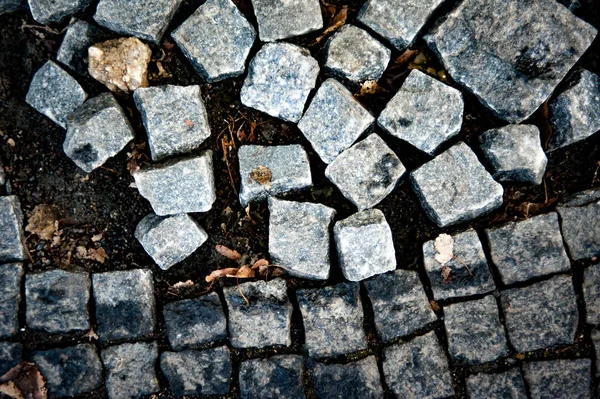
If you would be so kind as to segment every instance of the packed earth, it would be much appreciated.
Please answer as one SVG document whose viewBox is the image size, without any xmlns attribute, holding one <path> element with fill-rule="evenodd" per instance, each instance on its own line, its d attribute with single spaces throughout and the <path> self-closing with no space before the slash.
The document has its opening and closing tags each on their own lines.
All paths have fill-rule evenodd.
<svg viewBox="0 0 600 399">
<path fill-rule="evenodd" d="M 284 398 L 597 398 L 600 379 L 600 143 L 597 133 L 600 129 L 600 3 L 594 0 L 361 0 L 325 2 L 317 0 L 0 0 L 0 398 L 166 398 L 183 397 Z"/>
</svg>

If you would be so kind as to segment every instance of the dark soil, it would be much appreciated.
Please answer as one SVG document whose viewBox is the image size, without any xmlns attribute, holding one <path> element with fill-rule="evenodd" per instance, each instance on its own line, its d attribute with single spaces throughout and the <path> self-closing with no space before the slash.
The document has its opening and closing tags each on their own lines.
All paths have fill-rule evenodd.
<svg viewBox="0 0 600 399">
<path fill-rule="evenodd" d="M 242 106 L 238 94 L 245 76 L 210 85 L 204 84 L 166 34 L 161 47 L 155 46 L 150 79 L 152 84 L 200 84 L 208 111 L 213 134 L 200 150 L 213 149 L 218 198 L 210 212 L 192 215 L 208 232 L 209 240 L 185 261 L 165 272 L 156 267 L 133 236 L 137 224 L 152 208 L 130 185 L 133 181 L 128 168 L 149 163 L 149 152 L 143 148 L 146 137 L 130 96 L 118 99 L 129 113 L 137 134 L 135 143 L 88 176 L 75 166 L 62 152 L 65 131 L 24 103 L 29 83 L 36 70 L 55 56 L 62 39 L 62 25 L 49 30 L 36 23 L 27 11 L 0 16 L 0 154 L 10 181 L 10 192 L 20 198 L 26 218 L 39 204 L 53 204 L 60 213 L 61 243 L 54 246 L 32 234 L 27 240 L 31 261 L 25 263 L 29 273 L 58 267 L 96 272 L 145 267 L 154 270 L 159 321 L 164 303 L 180 298 L 196 297 L 210 289 L 204 277 L 219 268 L 237 265 L 215 252 L 215 244 L 223 244 L 253 259 L 268 257 L 268 210 L 265 203 L 242 209 L 235 192 L 239 186 L 236 150 L 242 144 L 303 144 L 309 153 L 315 188 L 288 197 L 298 200 L 319 202 L 335 208 L 340 220 L 357 211 L 324 176 L 324 166 L 295 126 Z M 551 153 L 544 183 L 539 186 L 505 184 L 504 206 L 486 217 L 446 230 L 452 232 L 470 227 L 483 228 L 553 210 L 557 200 L 565 195 L 600 185 L 600 137 L 596 137 Z M 392 228 L 399 267 L 418 270 L 426 284 L 422 263 L 421 245 L 441 232 L 425 215 L 408 182 L 404 182 L 377 207 L 383 211 Z M 484 369 L 503 369 L 526 358 L 593 357 L 588 328 L 582 324 L 576 345 L 545 350 L 523 355 L 514 352 Z M 503 125 L 466 92 L 466 108 L 463 132 L 443 147 L 447 148 L 463 139 L 474 148 L 478 134 L 489 128 Z M 409 71 L 408 62 L 391 66 L 380 82 L 381 90 L 357 98 L 376 115 L 401 85 Z M 302 321 L 296 305 L 293 347 L 262 350 L 233 351 L 235 370 L 239 360 L 284 352 L 302 353 Z M 82 336 L 48 337 L 26 330 L 17 339 L 26 344 L 26 355 L 37 349 L 83 341 Z M 411 171 L 430 159 L 410 146 L 392 138 L 375 128 Z M 373 353 L 380 359 L 382 346 L 375 338 L 372 316 L 367 308 L 366 326 L 370 339 L 370 350 L 334 360 L 344 362 Z M 600 29 L 600 4 L 595 0 L 584 0 L 576 14 Z M 596 73 L 600 73 L 600 42 L 597 40 L 579 64 Z M 295 288 L 327 285 L 343 280 L 335 265 L 328 282 L 313 282 L 289 278 L 291 298 Z M 105 249 L 109 257 L 104 263 L 76 257 L 76 246 Z M 457 397 L 464 394 L 464 376 L 479 369 L 452 365 Z M 430 73 L 441 72 L 441 67 L 420 41 L 413 47 L 429 59 L 421 68 Z M 316 34 L 295 40 L 318 57 L 324 41 L 315 44 Z M 173 21 L 171 29 L 179 25 L 198 5 L 187 0 Z M 80 80 L 91 97 L 107 89 L 83 76 Z M 530 121 L 539 126 L 547 139 L 549 133 L 543 112 L 539 110 Z M 581 263 L 574 263 L 574 277 L 581 309 Z M 168 290 L 175 283 L 187 280 L 195 282 L 192 288 L 174 293 Z M 156 337 L 162 349 L 169 349 L 161 320 Z M 349 2 L 349 22 L 353 22 L 362 0 Z M 254 22 L 251 6 L 247 0 L 237 0 L 248 19 Z M 327 21 L 342 6 L 336 2 L 334 6 L 322 6 Z M 442 322 L 438 322 L 434 329 L 445 340 Z M 235 376 L 232 382 L 232 396 L 237 396 L 238 382 Z M 104 388 L 85 397 L 104 397 Z M 452 9 L 452 3 L 439 11 L 440 16 Z M 159 74 L 158 61 L 170 76 Z M 102 233 L 102 240 L 93 243 L 92 237 Z M 171 397 L 167 388 L 158 397 Z M 84 18 L 91 22 L 92 9 Z M 221 282 L 211 288 L 220 292 Z M 349 85 L 356 94 L 361 88 Z M 401 55 L 394 52 L 393 60 Z"/>
</svg>

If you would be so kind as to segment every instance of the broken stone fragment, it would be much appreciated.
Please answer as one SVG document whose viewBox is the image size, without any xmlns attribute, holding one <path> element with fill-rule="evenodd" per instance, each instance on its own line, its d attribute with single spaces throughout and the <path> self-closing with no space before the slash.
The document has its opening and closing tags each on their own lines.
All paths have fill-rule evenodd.
<svg viewBox="0 0 600 399">
<path fill-rule="evenodd" d="M 151 58 L 152 53 L 148 45 L 145 44 L 135 37 L 129 37 L 110 40 L 93 45 L 88 50 L 89 67 L 88 68 L 89 73 L 92 77 L 105 85 L 113 92 L 133 92 L 139 87 L 148 87 L 147 72 L 147 68 Z"/>
<path fill-rule="evenodd" d="M 81 13 L 91 4 L 92 0 L 28 0 L 30 10 L 33 18 L 38 22 L 45 25 L 52 23 L 60 23 L 66 18 L 76 13 Z"/>
<path fill-rule="evenodd" d="M 264 42 L 271 42 L 305 34 L 323 28 L 323 20 L 321 12 L 320 4 L 318 0 L 296 0 L 292 1 L 270 0 L 253 0 L 252 3 L 258 26 L 260 40 Z"/>
<path fill-rule="evenodd" d="M 103 30 L 83 20 L 73 19 L 69 25 L 57 54 L 57 61 L 68 67 L 73 71 L 81 75 L 88 75 L 88 48 L 95 44 L 109 39 L 110 34 Z"/>
</svg>

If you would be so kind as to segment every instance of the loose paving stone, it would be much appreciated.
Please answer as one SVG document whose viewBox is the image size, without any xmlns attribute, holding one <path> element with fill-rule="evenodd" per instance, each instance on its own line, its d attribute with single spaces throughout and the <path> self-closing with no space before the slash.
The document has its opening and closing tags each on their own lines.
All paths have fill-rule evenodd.
<svg viewBox="0 0 600 399">
<path fill-rule="evenodd" d="M 243 145 L 238 152 L 241 187 L 239 197 L 242 207 L 246 207 L 249 202 L 260 202 L 271 196 L 275 196 L 313 186 L 309 160 L 306 152 L 301 145 L 273 146 Z"/>
<path fill-rule="evenodd" d="M 53 61 L 47 61 L 35 74 L 30 84 L 29 90 L 26 97 L 26 102 L 39 112 L 46 116 L 54 122 L 63 128 L 67 128 L 67 117 L 83 104 L 87 97 L 87 94 L 75 79 Z"/>
<path fill-rule="evenodd" d="M 387 105 L 378 119 L 378 124 L 393 136 L 403 140 L 429 155 L 433 155 L 441 144 L 459 133 L 462 125 L 464 106 L 462 94 L 457 90 L 415 69 L 409 75 L 400 89 Z"/>
<path fill-rule="evenodd" d="M 515 367 L 505 372 L 494 374 L 478 374 L 469 376 L 466 380 L 467 392 L 469 398 L 474 399 L 502 398 L 513 399 L 527 399 L 524 381 L 519 368 Z"/>
<path fill-rule="evenodd" d="M 244 284 L 239 287 L 230 287 L 223 290 L 228 309 L 229 325 L 229 333 L 231 344 L 237 348 L 263 347 L 277 345 L 291 346 L 291 323 L 292 307 L 287 294 L 287 286 L 284 279 L 276 279 L 268 282 L 258 281 Z M 243 292 L 242 296 L 239 290 Z"/>
<path fill-rule="evenodd" d="M 449 353 L 456 361 L 471 364 L 480 364 L 493 361 L 508 354 L 507 342 L 503 327 L 500 321 L 498 307 L 495 299 L 491 294 L 482 299 L 454 304 L 444 307 L 444 320 L 448 339 Z"/>
<path fill-rule="evenodd" d="M 491 260 L 497 268 L 504 284 L 511 284 L 558 272 L 565 272 L 570 270 L 570 263 L 564 247 L 557 215 L 555 211 L 518 222 L 512 222 L 501 227 L 486 230 L 490 248 Z"/>
<path fill-rule="evenodd" d="M 183 0 L 99 0 L 94 18 L 97 23 L 110 30 L 125 35 L 132 35 L 158 44 L 166 30 L 170 21 Z"/>
<path fill-rule="evenodd" d="M 502 205 L 503 195 L 504 190 L 500 184 L 494 181 L 492 177 L 481 164 L 474 153 L 464 142 L 455 145 L 411 173 L 411 181 L 425 211 L 430 218 L 440 227 L 466 222 L 488 213 Z"/>
<path fill-rule="evenodd" d="M 428 241 L 423 246 L 424 265 L 433 293 L 434 299 L 439 300 L 483 294 L 493 291 L 496 288 L 479 238 L 475 230 L 470 229 L 463 232 L 452 235 L 454 257 L 444 264 L 440 263 L 436 258 L 435 240 Z M 447 278 L 443 277 L 448 273 Z"/>
<path fill-rule="evenodd" d="M 375 81 L 379 80 L 389 63 L 391 55 L 391 51 L 368 33 L 364 30 L 350 24 L 346 24 L 339 29 L 328 41 L 325 48 L 325 67 L 332 75 L 358 83 L 370 80 Z"/>
<path fill-rule="evenodd" d="M 502 292 L 501 303 L 505 317 L 505 322 L 509 339 L 515 349 L 519 352 L 527 352 L 562 344 L 573 344 L 579 317 L 575 294 L 570 276 L 560 275 L 528 287 L 511 289 Z"/>
<path fill-rule="evenodd" d="M 258 26 L 260 40 L 264 42 L 270 42 L 306 34 L 323 28 L 323 22 L 319 0 L 298 0 L 291 2 L 287 2 L 276 0 L 253 0 L 252 3 Z"/>
<path fill-rule="evenodd" d="M 364 282 L 366 288 L 373 307 L 374 319 L 379 339 L 384 342 L 407 335 L 436 321 L 437 317 L 431 308 L 430 304 L 416 271 L 402 270 L 377 276 Z"/>
<path fill-rule="evenodd" d="M 216 194 L 213 168 L 212 151 L 208 150 L 199 155 L 178 160 L 169 161 L 155 166 L 140 170 L 133 175 L 140 194 L 149 201 L 155 213 L 160 216 L 172 215 L 182 213 L 206 212 L 210 210 L 216 198 Z"/>
<path fill-rule="evenodd" d="M 94 346 L 90 344 L 82 344 L 72 347 L 52 349 L 34 353 L 32 360 L 39 368 L 46 382 L 49 397 L 60 397 L 78 395 L 95 390 L 102 384 L 102 374 L 103 368 Z"/>
<path fill-rule="evenodd" d="M 90 297 L 90 280 L 87 274 L 57 270 L 51 270 L 35 274 L 27 274 L 25 281 L 26 315 L 26 323 L 29 328 L 53 334 L 67 333 L 77 331 L 90 330 L 88 304 Z"/>
<path fill-rule="evenodd" d="M 298 124 L 299 128 L 323 161 L 329 164 L 341 153 L 352 145 L 374 121 L 374 117 L 353 97 L 352 93 L 336 80 L 332 79 L 327 79 L 318 90 L 304 115 Z"/>
<path fill-rule="evenodd" d="M 281 355 L 271 357 L 267 359 L 252 359 L 241 363 L 240 368 L 240 395 L 242 399 L 274 398 L 289 399 L 296 399 L 305 398 L 302 376 L 304 372 L 304 360 L 301 356 L 293 355 Z"/>
<path fill-rule="evenodd" d="M 377 209 L 369 209 L 357 213 L 343 220 L 336 222 L 334 229 L 334 235 L 340 267 L 345 278 L 350 281 L 358 281 L 396 269 L 396 260 L 391 229 L 383 213 Z"/>
<path fill-rule="evenodd" d="M 17 11 L 26 7 L 27 3 L 25 0 L 0 0 L 0 15 Z"/>
<path fill-rule="evenodd" d="M 188 299 L 172 302 L 165 305 L 163 311 L 169 342 L 173 350 L 180 350 L 190 347 L 227 339 L 226 321 L 222 305 L 218 296 L 215 292 L 194 299 Z"/>
<path fill-rule="evenodd" d="M 528 362 L 523 365 L 523 372 L 529 386 L 532 399 L 545 398 L 565 398 L 582 399 L 591 397 L 591 359 L 557 359 L 559 360 Z"/>
<path fill-rule="evenodd" d="M 21 363 L 22 359 L 21 353 L 22 351 L 22 346 L 20 343 L 6 342 L 0 341 L 0 375 L 3 375 L 7 372 L 13 367 Z"/>
<path fill-rule="evenodd" d="M 489 1 L 469 0 L 463 2 L 425 37 L 430 48 L 438 54 L 452 78 L 477 96 L 481 102 L 501 118 L 515 124 L 526 119 L 542 105 L 593 41 L 597 32 L 595 28 L 576 17 L 564 7 L 551 0 L 538 1 L 532 4 L 518 0 L 495 0 Z"/>
<path fill-rule="evenodd" d="M 330 267 L 330 226 L 336 212 L 335 210 L 320 204 L 285 201 L 269 197 L 269 252 L 273 263 L 285 267 L 287 272 L 298 277 L 321 280 L 329 279 Z"/>
<path fill-rule="evenodd" d="M 314 386 L 314 391 L 316 399 L 330 399 L 337 398 L 341 399 L 352 398 L 360 399 L 365 398 L 384 398 L 384 393 L 381 384 L 381 379 L 374 355 L 364 359 L 344 365 L 340 364 L 330 364 L 314 363 L 311 368 L 311 373 Z"/>
<path fill-rule="evenodd" d="M 561 93 L 549 103 L 549 122 L 552 129 L 552 133 L 548 146 L 548 151 L 553 151 L 585 139 L 591 136 L 600 130 L 600 77 L 586 70 L 579 70 L 578 82 Z"/>
<path fill-rule="evenodd" d="M 65 154 L 81 169 L 88 173 L 101 166 L 110 158 L 118 154 L 134 137 L 134 132 L 122 109 L 112 95 L 108 93 L 103 93 L 98 96 L 88 100 L 68 117 L 67 132 L 63 147 Z"/>
<path fill-rule="evenodd" d="M 208 236 L 204 229 L 200 226 L 187 214 L 180 214 L 172 216 L 161 217 L 154 214 L 149 214 L 138 224 L 135 232 L 135 236 L 147 252 L 162 270 L 166 270 L 185 259 L 195 251 L 207 240 Z"/>
<path fill-rule="evenodd" d="M 94 274 L 92 280 L 94 296 L 96 307 L 96 320 L 98 327 L 96 331 L 101 342 L 116 340 L 141 338 L 152 334 L 156 325 L 154 289 L 152 271 L 142 269 L 135 269 L 124 271 L 117 271 Z"/>
<path fill-rule="evenodd" d="M 200 351 L 189 350 L 181 352 L 162 352 L 160 360 L 160 366 L 168 381 L 171 390 L 176 396 L 193 395 L 223 395 L 228 393 L 229 389 L 232 370 L 229 352 L 226 346 Z"/>
<path fill-rule="evenodd" d="M 363 350 L 367 348 L 366 336 L 363 327 L 363 311 L 359 293 L 359 283 L 343 283 L 338 285 L 315 289 L 305 289 L 297 291 L 298 301 L 304 322 L 305 334 L 305 346 L 310 356 L 316 358 L 331 357 Z"/>
<path fill-rule="evenodd" d="M 137 342 L 139 343 L 127 343 L 106 348 L 101 351 L 101 358 L 106 370 L 106 389 L 109 399 L 116 399 L 135 398 L 157 392 L 160 388 L 156 375 L 155 366 L 158 356 L 157 344 L 153 342 L 149 343 Z M 193 364 L 185 364 L 188 368 L 193 366 Z"/>
<path fill-rule="evenodd" d="M 25 260 L 27 257 L 26 249 L 23 243 L 25 238 L 22 226 L 24 217 L 23 216 L 19 199 L 15 196 L 5 196 L 0 198 L 0 263 Z"/>
<path fill-rule="evenodd" d="M 204 3 L 181 25 L 174 31 L 171 35 L 189 61 L 202 78 L 208 82 L 214 82 L 241 75 L 245 70 L 245 63 L 256 36 L 254 28 L 246 19 L 231 0 L 209 0 Z"/>
<path fill-rule="evenodd" d="M 134 99 L 137 107 L 140 112 L 144 126 L 148 135 L 148 143 L 153 161 L 159 160 L 172 155 L 189 152 L 199 147 L 211 134 L 207 113 L 201 97 L 200 85 L 188 86 L 164 85 L 137 89 L 134 93 Z"/>
<path fill-rule="evenodd" d="M 28 0 L 29 8 L 34 19 L 38 22 L 45 25 L 53 23 L 59 23 L 71 15 L 84 12 L 91 3 L 91 0 Z"/>
<path fill-rule="evenodd" d="M 595 325 L 600 325 L 600 264 L 592 265 L 584 269 L 583 276 L 583 293 L 586 309 L 586 322 Z"/>
<path fill-rule="evenodd" d="M 286 121 L 297 123 L 302 116 L 309 93 L 315 86 L 319 70 L 319 66 L 316 60 L 310 56 L 310 52 L 303 48 L 287 43 L 268 43 L 262 47 L 251 62 L 249 68 L 248 75 L 245 80 L 240 94 L 242 104 Z M 282 19 L 276 22 L 281 23 Z"/>
<path fill-rule="evenodd" d="M 10 264 L 0 265 L 0 338 L 7 338 L 17 334 L 19 327 L 18 313 L 19 311 L 19 304 L 21 300 L 21 284 L 24 273 L 23 265 L 19 263 L 12 263 Z"/>
<path fill-rule="evenodd" d="M 434 332 L 430 332 L 406 343 L 396 344 L 384 349 L 383 371 L 387 385 L 392 392 L 399 397 L 426 398 L 439 398 L 452 396 L 454 392 L 447 360 Z"/>
<path fill-rule="evenodd" d="M 375 206 L 394 190 L 400 179 L 405 173 L 406 169 L 400 160 L 395 154 L 378 135 L 372 134 L 365 139 L 357 143 L 342 153 L 331 163 L 326 167 L 325 174 L 330 181 L 337 186 L 341 193 L 361 211 Z"/>
<path fill-rule="evenodd" d="M 559 215 L 560 213 L 562 234 L 567 247 L 572 259 L 577 260 L 592 258 L 600 256 L 600 216 L 600 189 L 595 189 L 582 192 L 561 202 L 557 208 Z"/>
<path fill-rule="evenodd" d="M 493 177 L 499 181 L 512 181 L 529 182 L 536 185 L 541 184 L 546 169 L 547 159 L 541 145 L 539 129 L 533 125 L 509 125 L 502 128 L 488 130 L 479 137 L 481 147 L 485 156 L 493 168 Z"/>
<path fill-rule="evenodd" d="M 88 75 L 88 48 L 95 44 L 108 39 L 110 34 L 99 28 L 83 20 L 73 19 L 67 29 L 65 35 L 57 53 L 56 60 L 68 67 L 73 71 L 84 76 Z"/>
</svg>

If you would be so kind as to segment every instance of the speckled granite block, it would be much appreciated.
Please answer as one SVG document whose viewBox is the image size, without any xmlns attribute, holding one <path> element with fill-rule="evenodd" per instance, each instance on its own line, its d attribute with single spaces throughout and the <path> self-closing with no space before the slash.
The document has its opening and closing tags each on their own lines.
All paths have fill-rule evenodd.
<svg viewBox="0 0 600 399">
<path fill-rule="evenodd" d="M 557 210 L 561 219 L 561 228 L 563 237 L 572 259 L 577 260 L 593 258 L 600 256 L 600 189 L 592 189 L 577 194 L 560 202 Z"/>
<path fill-rule="evenodd" d="M 0 375 L 3 375 L 7 372 L 13 367 L 21 363 L 22 359 L 22 345 L 19 343 L 0 341 Z"/>
<path fill-rule="evenodd" d="M 370 356 L 361 360 L 346 364 L 330 364 L 314 363 L 311 367 L 311 374 L 314 387 L 315 397 L 318 399 L 325 399 L 336 398 L 341 399 L 384 398 L 384 393 L 381 384 L 381 379 L 375 357 Z"/>
<path fill-rule="evenodd" d="M 242 362 L 240 366 L 240 397 L 243 399 L 273 398 L 288 399 L 301 399 L 305 398 L 304 387 L 302 382 L 304 370 L 304 360 L 301 356 L 293 355 L 278 355 L 265 359 L 253 359 Z"/>
<path fill-rule="evenodd" d="M 88 76 L 88 48 L 95 44 L 109 39 L 111 34 L 98 27 L 83 20 L 73 19 L 69 25 L 56 56 L 57 61 L 58 61 L 80 75 Z"/>
<path fill-rule="evenodd" d="M 583 276 L 583 294 L 586 310 L 586 322 L 600 327 L 600 264 L 592 265 L 584 269 Z"/>
<path fill-rule="evenodd" d="M 258 26 L 260 40 L 264 42 L 269 42 L 306 34 L 319 29 L 323 28 L 323 22 L 319 0 L 299 0 L 291 1 L 269 0 L 253 0 L 252 3 Z"/>
<path fill-rule="evenodd" d="M 0 197 L 0 262 L 22 261 L 28 258 L 24 242 L 25 239 L 22 225 L 24 218 L 21 209 L 21 205 L 18 197 L 13 195 Z"/>
<path fill-rule="evenodd" d="M 21 299 L 21 285 L 24 274 L 24 269 L 22 264 L 18 263 L 11 263 L 9 264 L 0 265 L 0 338 L 7 338 L 17 334 L 19 327 L 19 321 L 18 316 L 19 306 Z"/>
<path fill-rule="evenodd" d="M 137 343 L 127 343 L 106 348 L 101 351 L 101 356 L 106 372 L 106 390 L 109 399 L 113 399 L 138 398 L 142 396 L 157 392 L 160 388 L 156 375 L 156 366 L 158 355 L 158 348 L 155 342 L 147 343 L 139 342 Z"/>
<path fill-rule="evenodd" d="M 560 359 L 558 360 L 527 362 L 523 365 L 523 372 L 528 384 L 533 399 L 550 398 L 565 398 L 582 399 L 591 398 L 591 359 L 578 359 L 574 360 L 566 359 Z"/>
<path fill-rule="evenodd" d="M 478 374 L 469 376 L 466 380 L 467 392 L 469 399 L 475 399 L 504 398 L 509 399 L 527 399 L 524 381 L 520 370 L 517 366 L 504 372 L 493 374 Z"/>
<path fill-rule="evenodd" d="M 34 19 L 38 22 L 45 25 L 56 23 L 56 24 L 60 23 L 73 14 L 84 12 L 92 2 L 91 0 L 28 0 L 29 8 Z"/>
</svg>

